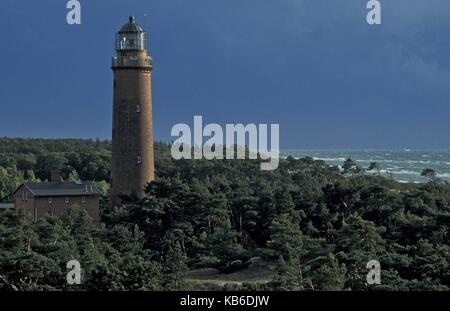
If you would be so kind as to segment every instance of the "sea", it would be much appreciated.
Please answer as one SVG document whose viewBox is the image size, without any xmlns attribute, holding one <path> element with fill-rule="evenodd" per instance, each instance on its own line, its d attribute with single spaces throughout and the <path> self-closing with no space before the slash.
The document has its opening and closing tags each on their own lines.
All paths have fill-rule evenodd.
<svg viewBox="0 0 450 311">
<path fill-rule="evenodd" d="M 371 162 L 377 162 L 381 168 L 380 174 L 385 177 L 392 178 L 400 182 L 406 182 L 421 183 L 429 181 L 426 177 L 421 176 L 421 172 L 427 168 L 435 170 L 439 179 L 450 182 L 450 150 L 413 150 L 406 149 L 402 150 L 284 150 L 280 152 L 282 157 L 292 156 L 295 158 L 303 158 L 308 156 L 318 160 L 322 160 L 331 166 L 337 166 L 341 167 L 346 158 L 350 158 L 363 168 L 367 168 Z M 371 171 L 366 174 L 373 174 Z"/>
</svg>

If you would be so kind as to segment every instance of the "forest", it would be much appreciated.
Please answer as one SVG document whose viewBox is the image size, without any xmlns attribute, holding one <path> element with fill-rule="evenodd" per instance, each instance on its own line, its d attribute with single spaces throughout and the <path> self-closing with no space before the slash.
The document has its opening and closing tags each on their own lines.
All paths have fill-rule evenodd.
<svg viewBox="0 0 450 311">
<path fill-rule="evenodd" d="M 33 222 L 29 214 L 0 212 L 0 290 L 12 291 L 33 290 L 190 290 L 199 286 L 188 277 L 193 270 L 213 268 L 226 275 L 243 269 L 256 258 L 273 266 L 273 276 L 265 282 L 242 282 L 226 285 L 223 289 L 242 290 L 302 290 L 401 291 L 450 290 L 450 185 L 431 174 L 429 182 L 421 184 L 401 183 L 364 171 L 377 167 L 362 168 L 349 159 L 342 166 L 342 170 L 311 158 L 295 159 L 291 157 L 281 160 L 278 170 L 261 172 L 259 160 L 172 160 L 168 143 L 155 143 L 156 180 L 147 186 L 145 198 L 123 197 L 123 206 L 111 208 L 108 198 L 111 146 L 110 141 L 62 139 L 58 140 L 0 138 L 0 202 L 9 202 L 13 191 L 23 180 L 46 181 L 54 169 L 61 170 L 68 180 L 94 180 L 102 190 L 102 222 L 96 225 L 81 208 L 73 207 L 62 218 L 50 217 Z M 77 259 L 82 265 L 82 285 L 68 285 L 66 281 L 66 262 Z M 381 284 L 371 285 L 366 282 L 367 264 L 372 259 L 381 263 Z"/>
</svg>

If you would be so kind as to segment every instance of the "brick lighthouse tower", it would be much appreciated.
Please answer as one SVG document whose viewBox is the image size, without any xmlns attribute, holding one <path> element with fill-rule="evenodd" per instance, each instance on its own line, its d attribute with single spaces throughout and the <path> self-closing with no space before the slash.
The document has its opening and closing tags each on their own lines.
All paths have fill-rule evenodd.
<svg viewBox="0 0 450 311">
<path fill-rule="evenodd" d="M 152 70 L 152 60 L 147 51 L 147 34 L 135 21 L 134 17 L 130 17 L 128 22 L 121 28 L 116 37 L 116 55 L 111 63 L 114 76 L 113 119 L 112 144 L 111 196 L 113 204 L 120 202 L 117 196 L 121 194 L 130 195 L 136 194 L 139 198 L 143 196 L 146 184 L 154 179 L 154 164 L 152 118 L 151 80 Z"/>
</svg>

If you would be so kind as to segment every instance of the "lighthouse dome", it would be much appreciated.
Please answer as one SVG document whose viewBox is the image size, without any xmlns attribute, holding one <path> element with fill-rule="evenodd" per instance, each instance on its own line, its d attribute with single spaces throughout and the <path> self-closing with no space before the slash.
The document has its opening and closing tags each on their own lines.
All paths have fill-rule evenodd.
<svg viewBox="0 0 450 311">
<path fill-rule="evenodd" d="M 120 33 L 140 33 L 144 32 L 141 26 L 140 26 L 135 22 L 135 18 L 134 16 L 130 16 L 129 18 L 129 22 L 128 22 L 124 25 L 122 27 L 119 32 Z"/>
<path fill-rule="evenodd" d="M 135 18 L 132 16 L 129 17 L 129 22 L 124 25 L 119 31 L 116 36 L 116 51 L 135 50 L 147 50 L 147 33 L 135 22 Z"/>
</svg>

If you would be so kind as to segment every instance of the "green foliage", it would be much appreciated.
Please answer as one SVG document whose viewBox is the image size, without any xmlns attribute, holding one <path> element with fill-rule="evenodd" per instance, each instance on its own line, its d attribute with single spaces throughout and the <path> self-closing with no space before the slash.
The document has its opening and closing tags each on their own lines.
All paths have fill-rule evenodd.
<svg viewBox="0 0 450 311">
<path fill-rule="evenodd" d="M 190 288 L 185 274 L 189 269 L 201 267 L 216 268 L 226 273 L 246 268 L 255 256 L 276 264 L 275 278 L 266 284 L 247 283 L 240 286 L 227 286 L 227 289 L 258 290 L 447 290 L 450 286 L 450 185 L 435 178 L 424 184 L 402 184 L 382 177 L 360 174 L 364 170 L 349 158 L 343 166 L 343 171 L 311 158 L 297 159 L 290 157 L 281 161 L 279 169 L 273 172 L 261 171 L 258 161 L 244 160 L 186 160 L 174 161 L 170 156 L 170 145 L 157 142 L 155 150 L 157 180 L 148 185 L 144 199 L 127 198 L 122 206 L 110 208 L 106 203 L 102 212 L 103 224 L 93 224 L 82 210 L 75 208 L 59 219 L 49 218 L 33 223 L 27 215 L 0 214 L 0 290 L 73 289 L 65 284 L 66 264 L 70 259 L 79 259 L 82 264 L 84 281 L 79 289 L 94 290 L 181 290 Z M 71 140 L 24 140 L 0 139 L 0 194 L 5 201 L 19 183 L 28 179 L 47 179 L 52 168 L 60 168 L 73 178 L 95 180 L 105 196 L 109 192 L 110 142 Z M 373 286 L 366 284 L 367 262 L 375 259 L 381 263 L 381 285 Z M 380 170 L 376 164 L 371 164 L 369 170 Z"/>
<path fill-rule="evenodd" d="M 428 168 L 424 169 L 421 173 L 421 176 L 423 176 L 428 178 L 432 180 L 436 179 L 437 174 L 435 170 Z"/>
<path fill-rule="evenodd" d="M 19 185 L 25 181 L 30 181 L 34 182 L 39 181 L 35 176 L 33 170 L 22 171 L 18 170 L 14 164 L 12 167 L 5 168 L 0 165 L 0 203 L 12 201 L 13 192 L 19 187 Z"/>
<path fill-rule="evenodd" d="M 300 231 L 298 223 L 292 221 L 292 217 L 284 213 L 274 219 L 270 228 L 271 234 L 271 239 L 267 243 L 267 247 L 276 251 L 283 260 L 288 261 L 293 261 L 297 260 L 301 255 L 303 245 L 302 236 L 302 232 Z"/>
<path fill-rule="evenodd" d="M 63 217 L 42 219 L 34 223 L 29 216 L 21 213 L 17 215 L 11 214 L 3 214 L 0 218 L 0 281 L 0 290 L 69 290 L 73 289 L 82 290 L 150 290 L 161 289 L 161 265 L 151 259 L 151 252 L 143 248 L 143 234 L 136 228 L 130 228 L 123 226 L 115 226 L 108 231 L 105 227 L 94 224 L 85 211 L 77 206 L 66 212 Z M 69 286 L 66 281 L 67 270 L 66 265 L 69 260 L 78 260 L 82 268 L 82 285 Z"/>
<path fill-rule="evenodd" d="M 17 171 L 33 171 L 37 178 L 41 180 L 46 180 L 50 179 L 51 170 L 61 170 L 67 179 L 71 180 L 78 177 L 84 180 L 109 181 L 110 171 L 110 155 L 111 143 L 108 141 L 72 139 L 51 140 L 37 139 L 24 139 L 0 138 L 0 166 L 7 168 L 17 167 Z"/>
<path fill-rule="evenodd" d="M 344 174 L 357 174 L 363 172 L 363 169 L 359 166 L 358 166 L 356 162 L 349 158 L 343 163 L 342 169 Z"/>
</svg>

